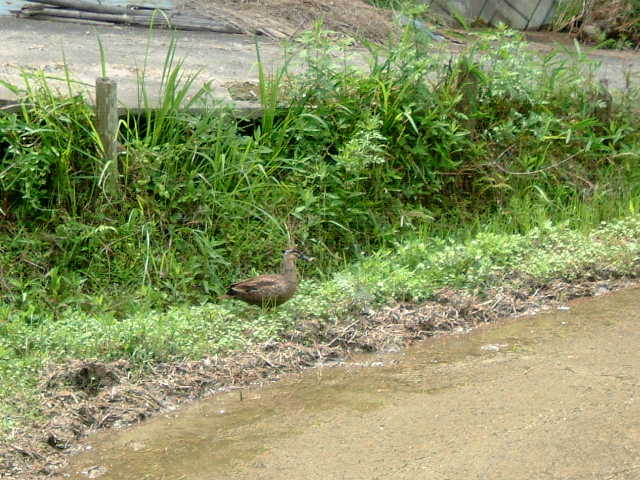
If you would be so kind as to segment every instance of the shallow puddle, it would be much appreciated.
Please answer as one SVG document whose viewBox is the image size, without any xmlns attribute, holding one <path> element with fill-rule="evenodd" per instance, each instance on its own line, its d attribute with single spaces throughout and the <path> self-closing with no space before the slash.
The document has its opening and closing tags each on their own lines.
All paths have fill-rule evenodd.
<svg viewBox="0 0 640 480">
<path fill-rule="evenodd" d="M 476 329 L 469 334 L 449 335 L 422 342 L 400 354 L 359 356 L 338 367 L 315 368 L 263 387 L 223 393 L 129 429 L 98 435 L 86 442 L 84 452 L 73 458 L 66 475 L 74 478 L 143 479 L 294 478 L 348 478 L 413 478 L 430 470 L 432 478 L 499 478 L 471 476 L 464 463 L 475 448 L 477 456 L 469 468 L 481 468 L 484 451 L 495 442 L 512 442 L 535 442 L 536 436 L 556 438 L 558 434 L 546 429 L 550 422 L 570 429 L 562 422 L 575 417 L 575 429 L 588 417 L 595 428 L 601 417 L 598 409 L 582 410 L 582 406 L 590 402 L 586 397 L 574 405 L 576 392 L 591 391 L 612 398 L 610 390 L 618 378 L 634 378 L 639 369 L 636 320 L 640 313 L 640 290 L 635 289 L 599 297 L 573 301 L 568 310 L 557 310 L 535 316 L 510 319 Z M 537 462 L 544 466 L 555 458 L 542 448 Z M 638 385 L 634 383 L 616 390 L 616 395 L 629 395 Z M 530 468 L 520 477 L 515 470 L 506 478 L 537 478 Z M 454 445 L 460 440 L 467 451 L 457 460 Z M 446 456 L 456 467 L 437 464 Z M 493 425 L 493 436 L 484 437 L 488 424 Z M 437 476 L 440 468 L 447 468 L 451 475 Z M 640 442 L 640 425 L 633 440 Z M 422 440 L 421 432 L 433 432 Z M 447 455 L 436 453 L 446 447 Z M 428 453 L 418 457 L 417 449 Z M 530 404 L 528 398 L 539 399 Z"/>
</svg>

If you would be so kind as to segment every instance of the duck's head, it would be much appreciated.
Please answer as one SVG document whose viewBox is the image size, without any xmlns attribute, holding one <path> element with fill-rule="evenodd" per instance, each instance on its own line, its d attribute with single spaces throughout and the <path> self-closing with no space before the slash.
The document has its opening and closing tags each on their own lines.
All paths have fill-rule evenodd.
<svg viewBox="0 0 640 480">
<path fill-rule="evenodd" d="M 306 255 L 303 252 L 296 248 L 291 248 L 293 249 L 289 249 L 285 250 L 284 255 L 286 257 L 300 258 L 301 259 L 310 262 L 314 260 L 314 258 Z"/>
</svg>

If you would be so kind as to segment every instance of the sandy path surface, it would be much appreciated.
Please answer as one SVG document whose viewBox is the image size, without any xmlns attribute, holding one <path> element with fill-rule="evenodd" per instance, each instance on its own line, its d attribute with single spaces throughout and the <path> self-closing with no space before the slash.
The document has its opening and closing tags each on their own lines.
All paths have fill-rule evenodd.
<svg viewBox="0 0 640 480">
<path fill-rule="evenodd" d="M 164 64 L 171 39 L 170 31 L 156 30 L 150 35 L 145 29 L 132 27 L 98 27 L 48 21 L 20 20 L 9 17 L 0 17 L 0 79 L 21 86 L 20 69 L 35 71 L 40 70 L 51 76 L 63 78 L 65 63 L 73 79 L 88 85 L 87 91 L 91 92 L 96 78 L 101 76 L 99 38 L 104 46 L 108 76 L 118 81 L 118 98 L 125 106 L 136 106 L 138 101 L 137 75 L 144 71 L 148 89 L 153 98 L 157 97 Z M 197 87 L 209 82 L 212 88 L 213 96 L 223 100 L 231 99 L 224 84 L 230 81 L 244 81 L 258 78 L 256 47 L 252 36 L 178 31 L 176 35 L 177 43 L 175 60 L 184 59 L 183 74 L 187 75 L 198 73 Z M 262 58 L 267 65 L 277 67 L 282 61 L 282 50 L 276 42 L 264 38 L 260 40 Z M 14 99 L 13 94 L 0 84 L 0 101 Z M 51 84 L 66 91 L 64 82 L 55 82 Z"/>
<path fill-rule="evenodd" d="M 640 293 L 637 289 L 573 302 L 569 310 L 500 322 L 464 335 L 453 335 L 428 341 L 402 354 L 362 357 L 339 368 L 317 368 L 272 385 L 247 391 L 223 394 L 180 411 L 158 417 L 139 427 L 92 437 L 83 447 L 88 451 L 75 457 L 68 471 L 72 478 L 131 479 L 465 479 L 631 480 L 640 478 Z"/>
<path fill-rule="evenodd" d="M 79 82 L 75 87 L 91 93 L 96 78 L 101 75 L 98 36 L 104 46 L 107 68 L 107 75 L 118 82 L 118 98 L 125 107 L 138 106 L 137 76 L 144 70 L 149 94 L 152 102 L 157 99 L 164 64 L 171 37 L 169 31 L 157 30 L 150 35 L 145 29 L 132 27 L 85 26 L 80 24 L 18 19 L 11 17 L 0 17 L 0 79 L 21 87 L 21 70 L 40 71 L 51 77 L 59 77 L 62 81 L 51 81 L 51 85 L 65 92 L 64 74 L 66 65 L 73 79 Z M 255 43 L 252 36 L 179 31 L 176 35 L 177 41 L 176 59 L 184 59 L 183 73 L 187 75 L 199 72 L 195 88 L 208 83 L 215 98 L 225 101 L 231 100 L 227 87 L 230 82 L 256 82 L 258 78 L 257 59 Z M 608 80 L 611 87 L 624 88 L 628 73 L 637 86 L 640 75 L 640 53 L 608 50 L 590 50 L 585 48 L 602 66 L 597 75 Z M 260 36 L 261 59 L 266 67 L 273 70 L 283 63 L 283 47 L 277 42 Z M 532 48 L 547 53 L 561 42 L 568 43 L 566 36 L 549 34 L 531 33 Z M 0 83 L 0 102 L 15 99 L 15 95 Z M 351 61 L 365 66 L 365 49 L 355 50 Z M 462 46 L 453 44 L 438 44 L 438 48 L 443 48 L 453 54 L 461 50 Z M 254 102 L 236 102 L 239 107 L 251 106 Z M 571 42 L 565 48 L 573 49 Z"/>
</svg>

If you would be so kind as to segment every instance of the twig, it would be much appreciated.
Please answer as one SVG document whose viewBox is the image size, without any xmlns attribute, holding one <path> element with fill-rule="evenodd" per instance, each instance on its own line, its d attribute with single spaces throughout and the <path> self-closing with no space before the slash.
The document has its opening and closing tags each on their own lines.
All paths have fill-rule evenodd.
<svg viewBox="0 0 640 480">
<path fill-rule="evenodd" d="M 341 333 L 328 343 L 327 346 L 330 347 L 332 346 L 334 342 L 341 338 L 345 333 L 347 333 L 350 328 L 357 324 L 357 323 L 361 321 L 358 319 L 343 329 Z"/>
<path fill-rule="evenodd" d="M 37 452 L 33 451 L 30 451 L 23 448 L 12 444 L 10 448 L 24 456 L 35 459 L 39 460 L 43 460 L 45 458 Z"/>
<path fill-rule="evenodd" d="M 508 170 L 502 166 L 498 163 L 499 159 L 510 150 L 514 146 L 510 146 L 500 154 L 500 156 L 490 165 L 494 165 L 500 170 L 504 173 L 511 175 L 531 175 L 536 174 L 555 168 L 564 163 L 572 159 L 583 152 L 582 150 L 575 153 L 565 158 L 546 167 L 537 170 L 524 172 L 516 172 Z"/>
<path fill-rule="evenodd" d="M 258 353 L 255 355 L 268 365 L 273 368 L 275 368 L 275 365 L 264 356 Z"/>
</svg>

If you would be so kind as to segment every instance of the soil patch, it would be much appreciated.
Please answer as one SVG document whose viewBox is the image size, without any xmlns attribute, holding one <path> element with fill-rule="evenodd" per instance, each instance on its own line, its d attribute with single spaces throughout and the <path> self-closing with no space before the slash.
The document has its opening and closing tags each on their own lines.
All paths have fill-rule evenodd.
<svg viewBox="0 0 640 480">
<path fill-rule="evenodd" d="M 446 289 L 437 293 L 431 301 L 418 304 L 396 303 L 374 311 L 354 305 L 350 316 L 335 324 L 309 321 L 298 326 L 282 341 L 255 345 L 246 351 L 208 357 L 201 360 L 157 365 L 140 377 L 125 360 L 110 363 L 72 360 L 63 365 L 53 365 L 43 376 L 41 382 L 43 408 L 48 421 L 45 426 L 34 426 L 19 433 L 10 444 L 0 445 L 0 470 L 3 478 L 41 478 L 55 474 L 56 469 L 66 464 L 69 455 L 76 451 L 80 439 L 97 430 L 134 424 L 160 412 L 172 411 L 181 404 L 219 392 L 261 382 L 277 380 L 280 375 L 340 359 L 354 352 L 396 351 L 408 344 L 434 335 L 468 331 L 479 324 L 495 321 L 502 317 L 535 313 L 543 308 L 578 297 L 596 295 L 631 286 L 635 283 L 627 278 L 571 284 L 561 281 L 519 289 L 505 287 L 494 290 L 483 297 Z"/>
<path fill-rule="evenodd" d="M 312 28 L 315 22 L 321 21 L 324 28 L 347 35 L 376 42 L 384 42 L 395 27 L 390 12 L 376 8 L 360 0 L 334 0 L 330 1 L 312 0 L 251 0 L 247 1 L 229 0 L 175 0 L 176 8 L 180 10 L 225 18 L 232 21 L 242 29 L 248 32 L 255 32 L 278 38 L 292 37 L 299 33 Z"/>
</svg>

